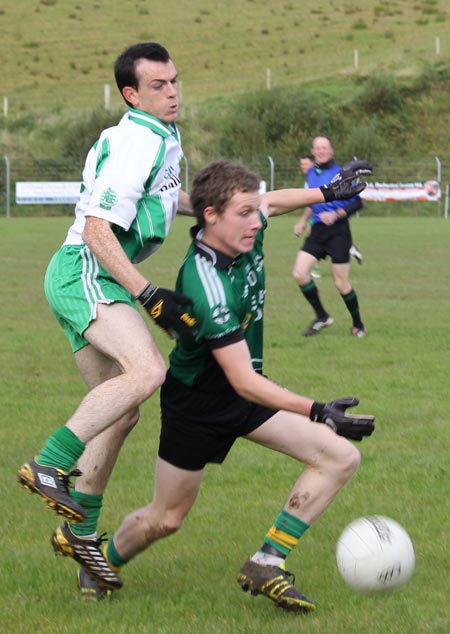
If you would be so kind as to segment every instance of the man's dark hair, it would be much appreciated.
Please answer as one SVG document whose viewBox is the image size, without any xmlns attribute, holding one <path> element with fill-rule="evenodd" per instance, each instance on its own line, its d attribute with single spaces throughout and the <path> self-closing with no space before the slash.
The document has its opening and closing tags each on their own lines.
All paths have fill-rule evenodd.
<svg viewBox="0 0 450 634">
<path fill-rule="evenodd" d="M 169 53 L 163 46 L 158 43 L 150 42 L 145 42 L 133 45 L 127 48 L 117 59 L 114 65 L 114 73 L 117 86 L 121 95 L 124 87 L 129 86 L 138 90 L 138 82 L 135 70 L 136 62 L 141 59 L 146 59 L 152 61 L 167 63 L 170 59 Z M 126 103 L 131 106 L 131 104 L 125 99 Z"/>
<path fill-rule="evenodd" d="M 229 201 L 236 192 L 250 192 L 259 191 L 260 179 L 258 175 L 244 166 L 224 159 L 220 159 L 211 163 L 197 173 L 193 180 L 190 196 L 191 205 L 198 223 L 201 227 L 205 227 L 204 210 L 208 207 L 214 207 L 219 214 L 223 212 Z"/>
</svg>

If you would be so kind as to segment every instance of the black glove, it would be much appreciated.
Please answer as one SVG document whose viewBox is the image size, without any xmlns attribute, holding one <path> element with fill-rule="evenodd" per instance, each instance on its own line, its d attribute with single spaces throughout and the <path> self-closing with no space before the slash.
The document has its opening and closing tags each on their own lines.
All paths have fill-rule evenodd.
<svg viewBox="0 0 450 634">
<path fill-rule="evenodd" d="M 310 418 L 312 421 L 326 424 L 337 434 L 356 441 L 361 441 L 364 436 L 370 436 L 374 430 L 374 416 L 368 415 L 348 415 L 345 409 L 359 405 L 359 399 L 352 397 L 347 398 L 341 398 L 325 404 L 314 402 L 311 409 Z"/>
<path fill-rule="evenodd" d="M 150 282 L 137 298 L 145 309 L 153 319 L 157 325 L 161 327 L 169 336 L 176 339 L 181 336 L 189 336 L 194 337 L 197 332 L 196 325 L 196 319 L 181 307 L 186 304 L 192 305 L 193 303 L 191 299 L 176 292 L 167 289 L 155 287 Z"/>
<path fill-rule="evenodd" d="M 367 182 L 358 181 L 360 175 L 372 175 L 373 171 L 372 167 L 369 162 L 362 160 L 353 160 L 342 167 L 329 183 L 320 187 L 324 196 L 325 202 L 331 202 L 337 199 L 346 199 L 357 195 L 367 186 Z"/>
</svg>

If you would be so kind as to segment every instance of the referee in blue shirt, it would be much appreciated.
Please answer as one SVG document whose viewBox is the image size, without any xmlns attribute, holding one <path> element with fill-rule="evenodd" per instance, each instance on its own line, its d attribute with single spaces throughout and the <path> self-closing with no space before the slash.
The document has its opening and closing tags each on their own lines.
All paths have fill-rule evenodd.
<svg viewBox="0 0 450 634">
<path fill-rule="evenodd" d="M 352 239 L 348 218 L 363 206 L 359 195 L 350 199 L 312 204 L 312 223 L 311 230 L 296 258 L 293 275 L 299 286 L 300 290 L 315 312 L 315 317 L 310 326 L 303 332 L 303 336 L 312 336 L 334 323 L 333 319 L 323 306 L 315 283 L 310 273 L 320 260 L 330 257 L 334 282 L 352 318 L 351 335 L 360 338 L 366 335 L 367 331 L 361 319 L 357 295 L 349 280 L 350 264 L 349 250 L 352 244 Z M 310 168 L 307 174 L 307 183 L 310 188 L 316 188 L 330 181 L 341 168 L 334 162 L 334 149 L 330 139 L 324 136 L 319 136 L 313 139 L 312 151 L 315 161 L 314 166 Z"/>
</svg>

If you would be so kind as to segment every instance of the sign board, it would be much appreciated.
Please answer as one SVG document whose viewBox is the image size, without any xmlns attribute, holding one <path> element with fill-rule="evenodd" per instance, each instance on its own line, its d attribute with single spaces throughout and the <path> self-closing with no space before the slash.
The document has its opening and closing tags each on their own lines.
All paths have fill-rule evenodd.
<svg viewBox="0 0 450 634">
<path fill-rule="evenodd" d="M 43 182 L 16 182 L 16 204 L 73 204 L 77 203 L 79 199 L 81 182 L 63 182 L 65 181 Z"/>
<path fill-rule="evenodd" d="M 438 181 L 432 179 L 432 181 L 409 183 L 368 183 L 367 188 L 360 193 L 361 199 L 365 201 L 380 201 L 384 202 L 401 201 L 417 201 L 432 202 L 441 200 L 441 189 Z"/>
</svg>

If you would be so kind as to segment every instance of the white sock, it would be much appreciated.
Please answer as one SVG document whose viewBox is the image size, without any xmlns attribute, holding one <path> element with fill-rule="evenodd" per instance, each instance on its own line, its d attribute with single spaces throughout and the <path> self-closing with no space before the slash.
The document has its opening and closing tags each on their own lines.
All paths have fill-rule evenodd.
<svg viewBox="0 0 450 634">
<path fill-rule="evenodd" d="M 269 554 L 259 551 L 257 551 L 251 558 L 252 561 L 258 564 L 263 565 L 269 565 L 273 566 L 284 567 L 283 565 L 285 560 L 284 558 Z"/>
</svg>

